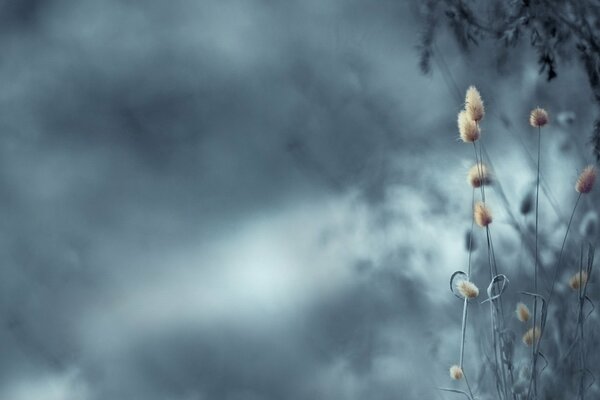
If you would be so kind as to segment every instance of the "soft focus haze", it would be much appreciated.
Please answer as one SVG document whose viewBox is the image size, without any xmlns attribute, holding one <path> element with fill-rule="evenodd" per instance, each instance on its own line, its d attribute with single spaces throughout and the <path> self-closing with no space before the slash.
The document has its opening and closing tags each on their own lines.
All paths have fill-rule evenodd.
<svg viewBox="0 0 600 400">
<path fill-rule="evenodd" d="M 464 177 L 473 160 L 472 148 L 458 141 L 456 117 L 468 85 L 478 86 L 489 110 L 482 127 L 489 156 L 515 210 L 534 179 L 535 140 L 527 121 L 529 111 L 538 104 L 566 120 L 550 126 L 543 164 L 557 167 L 543 177 L 548 185 L 574 181 L 581 166 L 592 160 L 585 143 L 594 115 L 584 74 L 576 64 L 563 64 L 558 78 L 549 83 L 539 74 L 535 56 L 525 47 L 512 49 L 504 64 L 497 63 L 498 47 L 486 42 L 464 54 L 447 34 L 438 36 L 431 75 L 420 72 L 417 45 L 422 26 L 418 1 L 307 0 L 278 1 L 258 0 L 106 0 L 0 1 L 0 222 L 0 398 L 14 400 L 161 400 L 398 399 L 447 398 L 436 389 L 448 386 L 447 369 L 457 358 L 461 304 L 448 290 L 448 276 L 466 265 L 465 232 L 470 227 L 471 193 Z M 516 253 L 520 245 L 504 211 L 497 210 L 498 245 Z M 566 216 L 572 207 L 572 193 L 555 190 L 552 194 Z M 540 214 L 557 218 L 549 202 L 543 200 Z"/>
</svg>

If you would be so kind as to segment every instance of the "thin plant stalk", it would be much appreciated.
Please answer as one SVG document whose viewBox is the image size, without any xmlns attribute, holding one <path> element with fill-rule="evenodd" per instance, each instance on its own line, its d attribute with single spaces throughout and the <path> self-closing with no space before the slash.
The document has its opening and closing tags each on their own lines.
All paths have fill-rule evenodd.
<svg viewBox="0 0 600 400">
<path fill-rule="evenodd" d="M 584 400 L 584 391 L 585 393 L 584 385 L 585 373 L 584 375 L 585 367 L 585 346 L 583 325 L 584 321 L 583 310 L 585 299 L 585 285 L 587 285 L 587 280 L 589 277 L 586 278 L 586 283 L 583 283 L 583 278 L 582 274 L 583 270 L 583 247 L 582 245 L 581 255 L 581 259 L 579 269 L 579 284 L 578 297 L 579 303 L 578 322 L 577 326 L 579 335 L 580 347 L 580 365 L 581 373 L 579 385 L 579 396 L 580 400 Z"/>
<path fill-rule="evenodd" d="M 504 363 L 500 362 L 502 357 L 501 346 L 499 349 L 499 341 L 502 345 L 502 337 L 498 335 L 498 332 L 502 331 L 498 323 L 503 321 L 503 310 L 501 297 L 500 297 L 490 302 L 490 307 L 494 356 L 496 367 L 503 387 L 497 389 L 501 398 L 504 391 L 504 398 L 508 398 L 508 389 L 506 371 L 504 367 Z M 489 225 L 486 230 L 491 280 L 498 274 L 496 266 L 495 256 L 493 248 L 493 244 Z M 498 353 L 500 353 L 500 361 L 499 360 Z"/>
<path fill-rule="evenodd" d="M 500 397 L 508 398 L 508 393 L 507 376 L 504 364 L 500 362 L 498 355 L 500 351 L 500 359 L 502 353 L 498 342 L 502 342 L 502 338 L 497 336 L 500 329 L 497 322 L 503 320 L 503 314 L 502 300 L 500 297 L 498 305 L 493 300 L 490 305 L 490 312 L 494 357 L 495 368 L 501 380 L 502 387 L 497 387 L 498 393 Z M 486 234 L 488 253 L 488 260 L 490 268 L 490 279 L 492 279 L 498 274 L 492 240 L 489 226 L 486 226 Z M 480 181 L 483 182 L 483 172 L 481 168 L 483 161 L 483 146 L 481 142 L 479 148 L 479 154 L 475 143 L 473 143 L 474 152 L 479 174 Z M 485 205 L 485 190 L 484 185 L 480 185 L 482 201 Z M 502 318 L 497 318 L 499 313 Z"/>
<path fill-rule="evenodd" d="M 474 400 L 475 398 L 472 391 L 471 387 L 467 378 L 467 376 L 463 371 L 463 375 L 470 397 Z"/>
<path fill-rule="evenodd" d="M 494 362 L 497 373 L 500 373 L 501 367 L 498 358 L 498 341 L 497 334 L 496 317 L 493 302 L 490 302 L 490 313 L 492 336 L 492 343 L 494 355 Z M 494 275 L 494 271 L 492 259 L 491 240 L 489 226 L 486 226 L 486 232 L 488 255 L 488 259 L 490 267 L 490 279 L 493 279 Z M 483 182 L 483 173 L 481 168 L 482 158 L 478 153 L 475 142 L 473 142 L 473 146 L 476 164 L 478 167 L 480 182 Z M 482 201 L 485 205 L 485 191 L 483 183 L 480 187 L 481 193 Z M 497 388 L 499 396 L 502 396 L 502 389 Z"/>
<path fill-rule="evenodd" d="M 579 271 L 577 277 L 579 281 L 578 284 L 578 309 L 577 332 L 580 350 L 580 355 L 579 359 L 580 365 L 579 396 L 579 400 L 584 400 L 585 396 L 585 391 L 594 383 L 593 373 L 592 376 L 593 382 L 586 389 L 585 384 L 585 373 L 592 373 L 586 367 L 586 353 L 584 331 L 584 322 L 590 314 L 584 315 L 585 300 L 591 301 L 587 296 L 587 286 L 590 280 L 593 264 L 594 252 L 590 243 L 589 247 L 587 261 L 587 266 L 585 272 L 583 265 L 583 243 L 581 249 Z"/>
<path fill-rule="evenodd" d="M 482 183 L 480 186 L 482 201 L 485 205 L 486 200 L 485 199 L 485 191 L 483 181 L 483 172 L 481 168 L 481 164 L 483 160 L 481 159 L 480 158 L 478 154 L 477 149 L 475 142 L 473 142 L 473 146 L 476 164 L 478 167 L 478 172 L 480 180 Z"/>
<path fill-rule="evenodd" d="M 474 396 L 466 375 L 464 372 L 464 356 L 466 332 L 466 327 L 468 311 L 468 297 L 465 296 L 463 303 L 463 308 L 461 328 L 461 339 L 460 350 L 459 365 L 469 393 L 468 394 L 461 392 L 472 400 L 474 400 Z M 471 275 L 472 257 L 473 233 L 475 219 L 473 215 L 469 238 L 468 249 L 468 268 L 467 279 L 470 279 Z M 475 201 L 475 188 L 472 189 L 472 208 L 474 207 Z"/>
<path fill-rule="evenodd" d="M 506 372 L 504 367 L 504 363 L 499 362 L 498 355 L 499 351 L 501 355 L 501 351 L 498 347 L 498 343 L 502 338 L 499 339 L 498 334 L 499 330 L 498 321 L 503 321 L 503 314 L 502 299 L 498 298 L 499 303 L 495 305 L 495 301 L 490 302 L 491 310 L 492 336 L 493 340 L 494 358 L 497 371 L 501 376 L 502 388 L 498 388 L 499 395 L 502 397 L 502 392 L 504 392 L 504 398 L 508 397 L 508 389 Z M 491 235 L 489 226 L 486 226 L 486 233 L 488 252 L 488 260 L 490 268 L 490 279 L 493 279 L 498 273 Z M 474 142 L 474 149 L 477 165 L 482 165 L 483 161 L 483 146 L 480 142 L 479 151 L 479 155 Z M 484 185 L 481 185 L 482 201 L 485 205 L 485 192 Z M 480 166 L 478 168 L 480 177 L 480 181 L 483 181 L 483 173 Z M 497 318 L 499 313 L 502 318 Z"/>
<path fill-rule="evenodd" d="M 468 301 L 466 297 L 464 300 L 462 320 L 461 333 L 461 341 L 460 354 L 459 365 L 461 369 L 463 369 L 464 353 L 466 330 L 466 326 L 468 307 Z M 473 216 L 469 238 L 468 261 L 468 271 L 467 275 L 469 280 L 471 279 L 471 274 L 472 246 L 473 240 L 474 222 L 474 218 Z M 475 188 L 473 188 L 472 193 L 472 208 L 474 207 L 475 201 Z"/>
<path fill-rule="evenodd" d="M 559 255 L 557 263 L 555 267 L 551 287 L 550 292 L 547 303 L 546 303 L 548 308 L 552 298 L 554 291 L 555 284 L 557 279 L 558 271 L 561 263 L 564 250 L 568 235 L 576 210 L 581 198 L 582 193 L 579 193 L 568 223 L 567 227 Z M 536 346 L 534 341 L 533 349 L 534 359 L 534 367 L 545 330 L 545 324 L 542 324 L 540 331 L 540 335 Z M 530 389 L 532 384 L 535 385 L 534 375 L 535 371 L 534 369 L 532 372 L 532 378 L 530 382 Z M 534 299 L 534 305 L 537 304 L 537 299 Z M 535 309 L 534 307 L 534 325 L 535 323 Z M 529 400 L 529 393 L 527 397 Z M 534 387 L 534 394 L 535 392 L 535 386 Z"/>
<path fill-rule="evenodd" d="M 537 166 L 536 193 L 535 218 L 535 251 L 534 274 L 534 293 L 538 295 L 538 270 L 539 250 L 538 246 L 539 210 L 539 198 L 540 176 L 541 141 L 541 127 L 538 127 L 538 143 Z M 536 374 L 537 362 L 536 347 L 539 348 L 536 344 L 536 340 L 533 341 L 532 350 L 532 364 L 531 381 L 533 385 L 533 399 L 537 398 L 537 372 Z M 535 330 L 537 318 L 537 298 L 534 298 L 533 311 L 533 325 Z M 527 397 L 529 398 L 531 394 L 531 386 Z M 534 334 L 534 338 L 535 340 L 535 332 Z"/>
<path fill-rule="evenodd" d="M 569 220 L 563 241 L 561 247 L 558 260 L 554 270 L 553 278 L 548 299 L 548 305 L 552 299 L 554 292 L 555 285 L 557 278 L 558 273 L 564 252 L 564 249 L 566 244 L 567 238 L 574 216 L 582 195 L 582 193 L 579 193 L 572 212 Z"/>
</svg>

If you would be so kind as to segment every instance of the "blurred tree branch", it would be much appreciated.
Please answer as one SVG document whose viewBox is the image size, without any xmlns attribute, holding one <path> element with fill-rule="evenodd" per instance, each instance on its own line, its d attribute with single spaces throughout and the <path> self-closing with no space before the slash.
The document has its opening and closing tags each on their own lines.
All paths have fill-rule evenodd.
<svg viewBox="0 0 600 400">
<path fill-rule="evenodd" d="M 426 0 L 420 5 L 425 27 L 419 45 L 421 70 L 427 74 L 431 69 L 431 63 L 438 26 L 445 21 L 462 51 L 468 51 L 471 45 L 477 46 L 481 40 L 489 40 L 501 42 L 505 47 L 513 47 L 522 40 L 528 39 L 529 45 L 536 51 L 541 72 L 549 82 L 557 76 L 557 60 L 568 60 L 577 58 L 585 70 L 596 103 L 600 108 L 600 0 L 490 0 L 485 2 L 460 0 Z M 600 162 L 600 119 L 596 119 L 591 140 L 595 159 Z"/>
</svg>

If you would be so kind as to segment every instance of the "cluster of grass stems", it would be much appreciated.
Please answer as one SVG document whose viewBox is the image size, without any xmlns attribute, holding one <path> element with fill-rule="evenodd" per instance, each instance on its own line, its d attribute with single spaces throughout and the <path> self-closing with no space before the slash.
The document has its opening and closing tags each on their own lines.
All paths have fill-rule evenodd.
<svg viewBox="0 0 600 400">
<path fill-rule="evenodd" d="M 592 273 L 594 258 L 594 246 L 590 243 L 581 245 L 578 270 L 567 282 L 577 304 L 574 337 L 568 337 L 567 352 L 562 356 L 551 360 L 544 354 L 542 345 L 550 327 L 557 331 L 563 329 L 564 321 L 548 319 L 551 302 L 554 295 L 559 274 L 569 270 L 573 266 L 564 262 L 567 239 L 581 198 L 593 189 L 597 169 L 592 165 L 585 167 L 575 183 L 576 198 L 555 264 L 550 267 L 550 273 L 540 265 L 540 226 L 539 211 L 542 145 L 543 129 L 549 122 L 548 112 L 541 108 L 536 108 L 530 113 L 529 122 L 536 136 L 537 148 L 535 196 L 535 207 L 531 198 L 521 206 L 521 213 L 526 214 L 533 211 L 535 218 L 532 245 L 528 233 L 517 223 L 513 214 L 509 212 L 522 241 L 530 250 L 533 263 L 530 268 L 531 280 L 530 289 L 521 291 L 522 301 L 516 303 L 514 315 L 523 328 L 522 345 L 529 349 L 522 363 L 525 367 L 518 368 L 515 359 L 515 334 L 508 329 L 503 295 L 509 284 L 509 280 L 496 261 L 492 231 L 493 214 L 486 200 L 486 187 L 493 186 L 498 190 L 506 208 L 509 206 L 500 184 L 484 161 L 485 152 L 482 139 L 481 126 L 485 111 L 481 95 L 472 85 L 466 92 L 464 107 L 458 114 L 458 127 L 461 141 L 473 147 L 474 166 L 468 171 L 467 178 L 472 190 L 471 205 L 473 211 L 467 246 L 468 258 L 466 271 L 457 271 L 450 277 L 450 288 L 453 294 L 462 301 L 462 319 L 458 363 L 450 367 L 450 379 L 464 383 L 464 387 L 446 388 L 442 389 L 474 400 L 484 393 L 489 393 L 499 400 L 533 400 L 548 398 L 540 388 L 540 377 L 548 366 L 555 362 L 554 370 L 561 370 L 560 364 L 577 355 L 577 398 L 584 399 L 586 392 L 593 384 L 595 379 L 586 362 L 586 347 L 584 323 L 592 313 L 594 306 L 588 294 L 588 286 Z M 489 304 L 489 342 L 484 343 L 484 365 L 477 367 L 477 374 L 480 378 L 486 368 L 491 372 L 492 387 L 484 387 L 482 378 L 477 386 L 470 381 L 470 370 L 465 367 L 465 348 L 469 309 L 479 296 L 479 290 L 474 281 L 473 267 L 474 229 L 484 229 L 486 254 L 484 268 L 490 271 L 486 291 L 487 297 L 480 304 Z M 529 300 L 530 307 L 525 303 Z"/>
</svg>

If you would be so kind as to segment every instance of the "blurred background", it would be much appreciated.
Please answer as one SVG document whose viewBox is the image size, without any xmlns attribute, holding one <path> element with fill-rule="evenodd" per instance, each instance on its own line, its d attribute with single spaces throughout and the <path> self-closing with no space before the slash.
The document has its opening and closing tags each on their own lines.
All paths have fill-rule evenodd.
<svg viewBox="0 0 600 400">
<path fill-rule="evenodd" d="M 527 38 L 509 45 L 485 38 L 465 47 L 455 38 L 447 10 L 437 10 L 441 20 L 431 19 L 432 4 L 413 1 L 305 0 L 280 2 L 265 0 L 145 0 L 2 0 L 0 12 L 0 398 L 14 400 L 142 399 L 146 400 L 389 399 L 448 398 L 436 389 L 450 386 L 447 367 L 457 362 L 462 304 L 449 292 L 448 279 L 455 270 L 466 268 L 465 235 L 471 225 L 471 190 L 465 176 L 473 161 L 472 147 L 459 141 L 455 120 L 468 85 L 478 86 L 488 111 L 481 127 L 486 150 L 510 208 L 493 188 L 489 200 L 495 211 L 494 233 L 502 271 L 532 265 L 509 221 L 511 210 L 525 227 L 532 219 L 518 212 L 535 179 L 536 135 L 528 123 L 529 110 L 539 105 L 549 110 L 552 125 L 543 132 L 542 171 L 546 191 L 540 200 L 540 220 L 552 231 L 546 246 L 558 246 L 564 230 L 559 229 L 575 203 L 574 182 L 581 168 L 594 160 L 589 140 L 597 110 L 586 70 L 576 58 L 556 59 L 557 76 L 549 80 Z M 475 282 L 486 292 L 484 253 L 473 259 L 482 272 Z M 579 219 L 596 203 L 593 196 L 582 207 Z M 436 37 L 428 41 L 428 31 L 435 26 Z"/>
</svg>

